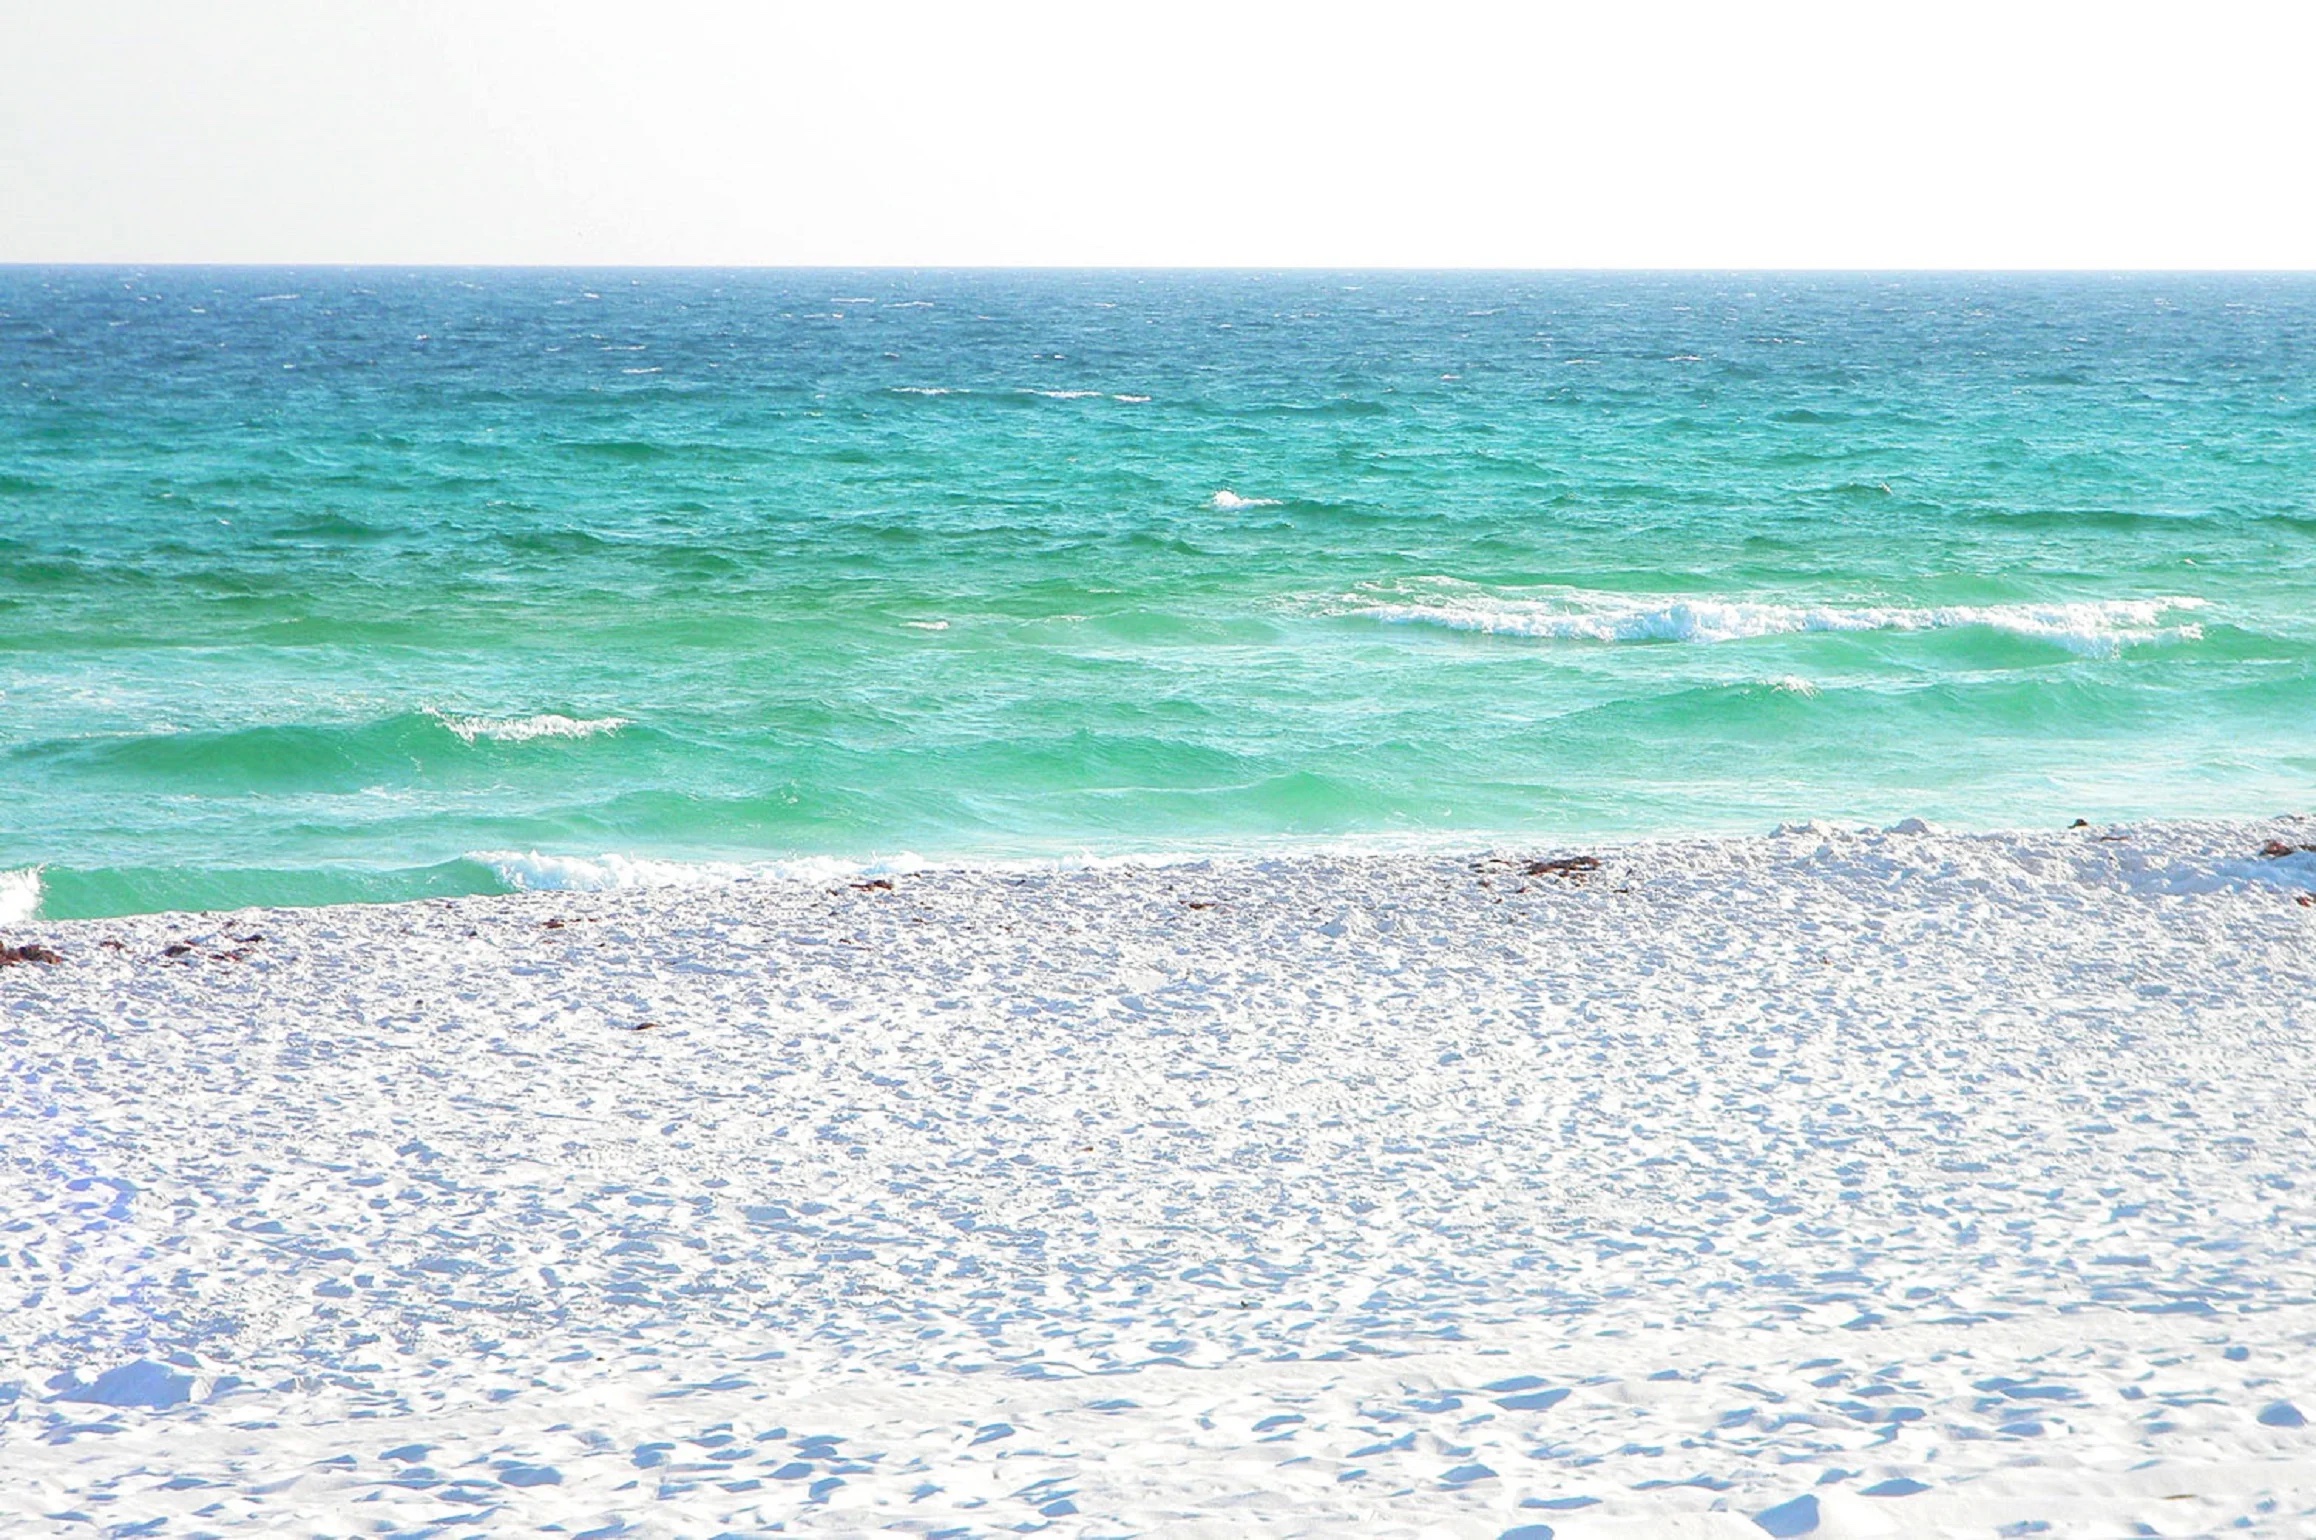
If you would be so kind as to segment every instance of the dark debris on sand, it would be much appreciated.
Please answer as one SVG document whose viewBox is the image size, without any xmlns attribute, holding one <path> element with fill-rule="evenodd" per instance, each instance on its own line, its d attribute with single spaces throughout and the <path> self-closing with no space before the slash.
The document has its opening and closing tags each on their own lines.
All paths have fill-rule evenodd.
<svg viewBox="0 0 2316 1540">
<path fill-rule="evenodd" d="M 261 934 L 253 933 L 245 936 L 230 936 L 225 938 L 237 944 L 226 949 L 202 954 L 198 943 L 183 941 L 171 942 L 163 947 L 160 955 L 165 959 L 189 965 L 203 955 L 214 961 L 241 962 L 253 955 L 253 948 L 267 939 Z"/>
<path fill-rule="evenodd" d="M 34 963 L 48 965 L 61 964 L 64 960 L 63 955 L 53 949 L 38 943 L 26 943 L 13 946 L 0 945 L 0 967 Z"/>
<path fill-rule="evenodd" d="M 2295 845 L 2279 839 L 2271 839 L 2264 845 L 2259 853 L 2261 857 L 2269 859 L 2282 859 L 2301 854 L 2316 853 L 2316 844 L 2303 843 Z M 2316 907 L 2316 894 L 2303 894 L 2295 895 L 2295 902 L 2302 907 Z"/>
<path fill-rule="evenodd" d="M 1581 885 L 1604 868 L 1601 858 L 1586 853 L 1558 857 L 1522 859 L 1491 856 L 1474 864 L 1471 869 L 1480 875 L 1479 886 L 1493 887 L 1489 873 L 1511 873 L 1523 877 L 1553 877 Z M 1516 891 L 1527 892 L 1527 886 L 1523 885 Z"/>
</svg>

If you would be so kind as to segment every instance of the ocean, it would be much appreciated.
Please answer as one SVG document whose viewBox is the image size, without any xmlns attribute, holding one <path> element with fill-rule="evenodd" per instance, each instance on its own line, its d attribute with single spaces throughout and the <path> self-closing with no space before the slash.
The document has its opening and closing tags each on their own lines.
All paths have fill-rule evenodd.
<svg viewBox="0 0 2316 1540">
<path fill-rule="evenodd" d="M 2294 276 L 40 269 L 0 267 L 0 920 L 695 880 L 936 861 L 1054 860 L 1412 842 L 1534 843 L 1916 817 L 1965 828 L 2294 811 L 2316 798 L 2316 278 Z"/>
</svg>

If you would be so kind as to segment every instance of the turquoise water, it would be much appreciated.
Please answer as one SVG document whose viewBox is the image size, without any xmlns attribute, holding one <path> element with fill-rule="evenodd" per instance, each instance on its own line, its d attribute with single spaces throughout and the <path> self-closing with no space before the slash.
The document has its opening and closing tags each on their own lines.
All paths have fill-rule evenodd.
<svg viewBox="0 0 2316 1540">
<path fill-rule="evenodd" d="M 2292 810 L 2309 804 L 2316 757 L 2316 279 L 2296 278 L 109 270 L 0 269 L 0 870 L 36 868 L 46 916 L 418 895 L 681 876 L 687 863 L 1065 856 L 1395 839 L 1566 838 L 1917 815 L 1964 826 Z"/>
</svg>

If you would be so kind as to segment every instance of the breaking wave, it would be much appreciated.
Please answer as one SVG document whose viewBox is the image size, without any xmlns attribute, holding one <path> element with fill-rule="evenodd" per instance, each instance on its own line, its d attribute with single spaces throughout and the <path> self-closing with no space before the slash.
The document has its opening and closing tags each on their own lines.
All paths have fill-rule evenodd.
<svg viewBox="0 0 2316 1540">
<path fill-rule="evenodd" d="M 1439 592 L 1416 602 L 1375 603 L 1370 596 L 1347 595 L 1344 613 L 1387 622 L 1531 638 L 1607 642 L 1725 642 L 1809 632 L 1912 632 L 1964 628 L 1986 628 L 2054 644 L 2085 657 L 2113 657 L 2128 645 L 2194 641 L 2203 635 L 2201 625 L 2173 617 L 2203 607 L 2204 600 L 2183 597 L 1920 607 L 1804 605 L 1697 597 L 1626 595 L 1572 590 L 1547 597 L 1519 598 L 1472 592 Z"/>
<path fill-rule="evenodd" d="M 19 924 L 31 920 L 38 911 L 42 898 L 42 882 L 39 868 L 32 867 L 0 872 L 0 926 Z"/>
<path fill-rule="evenodd" d="M 552 712 L 521 718 L 462 717 L 438 711 L 428 711 L 430 716 L 469 745 L 480 739 L 503 742 L 521 742 L 544 738 L 578 739 L 616 732 L 630 724 L 630 719 L 619 717 L 579 719 Z"/>
</svg>

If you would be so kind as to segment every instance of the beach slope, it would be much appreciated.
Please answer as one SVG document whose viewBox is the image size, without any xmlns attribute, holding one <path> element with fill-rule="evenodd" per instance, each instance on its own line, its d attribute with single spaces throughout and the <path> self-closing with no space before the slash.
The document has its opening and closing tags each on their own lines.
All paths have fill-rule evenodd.
<svg viewBox="0 0 2316 1540">
<path fill-rule="evenodd" d="M 2315 908 L 2316 821 L 1968 835 L 1804 828 L 1757 839 L 890 877 L 22 925 L 6 941 L 51 950 L 0 969 L 0 1528 L 11 1534 L 863 1533 L 1618 1535 L 2305 1533 L 2316 1520 Z"/>
</svg>

